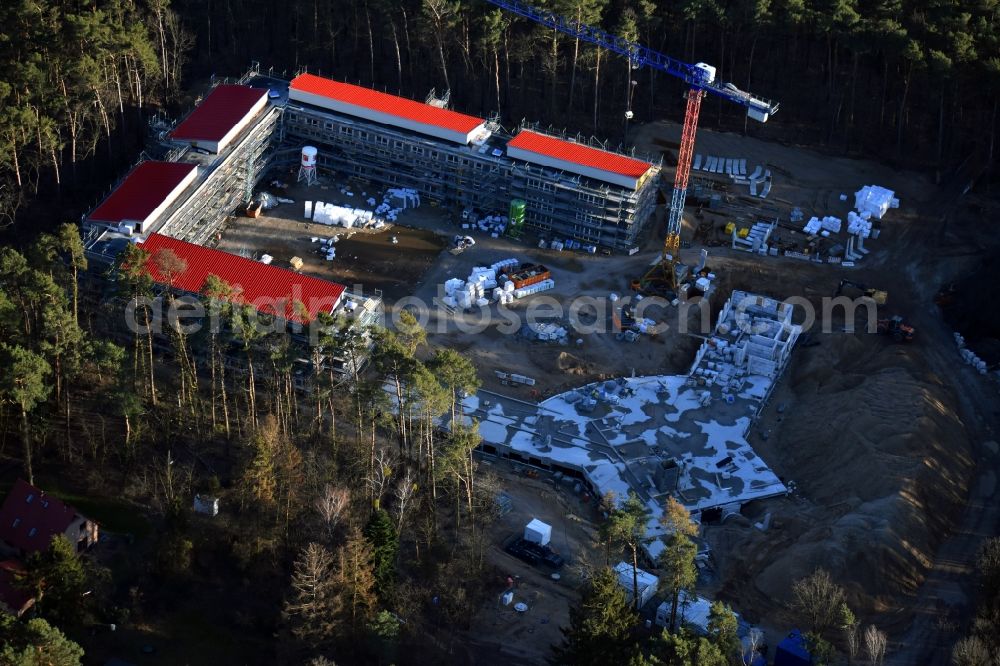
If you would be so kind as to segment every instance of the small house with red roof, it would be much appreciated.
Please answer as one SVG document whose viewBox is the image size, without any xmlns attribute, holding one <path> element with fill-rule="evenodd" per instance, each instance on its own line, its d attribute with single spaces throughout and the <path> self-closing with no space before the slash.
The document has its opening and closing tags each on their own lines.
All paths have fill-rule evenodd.
<svg viewBox="0 0 1000 666">
<path fill-rule="evenodd" d="M 98 525 L 61 500 L 18 478 L 0 507 L 0 549 L 15 556 L 24 557 L 33 553 L 46 550 L 54 537 L 62 533 L 81 552 L 98 540 Z"/>
</svg>

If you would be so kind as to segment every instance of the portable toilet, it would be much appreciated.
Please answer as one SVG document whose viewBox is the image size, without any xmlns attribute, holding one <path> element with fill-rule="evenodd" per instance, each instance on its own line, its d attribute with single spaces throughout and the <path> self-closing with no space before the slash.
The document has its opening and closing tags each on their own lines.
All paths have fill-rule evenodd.
<svg viewBox="0 0 1000 666">
<path fill-rule="evenodd" d="M 526 526 L 524 530 L 524 540 L 544 546 L 548 544 L 551 538 L 552 527 L 534 517 Z"/>
</svg>

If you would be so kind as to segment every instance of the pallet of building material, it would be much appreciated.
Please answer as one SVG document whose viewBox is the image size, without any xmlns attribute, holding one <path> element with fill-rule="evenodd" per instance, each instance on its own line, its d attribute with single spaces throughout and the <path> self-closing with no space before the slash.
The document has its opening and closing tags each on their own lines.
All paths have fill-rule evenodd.
<svg viewBox="0 0 1000 666">
<path fill-rule="evenodd" d="M 703 158 L 701 154 L 696 154 L 693 169 L 696 170 L 700 170 L 702 165 Z"/>
</svg>

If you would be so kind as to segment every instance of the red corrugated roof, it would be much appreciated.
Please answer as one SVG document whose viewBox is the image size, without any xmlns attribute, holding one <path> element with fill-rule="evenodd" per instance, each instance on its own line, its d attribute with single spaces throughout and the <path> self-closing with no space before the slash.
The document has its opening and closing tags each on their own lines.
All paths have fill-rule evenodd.
<svg viewBox="0 0 1000 666">
<path fill-rule="evenodd" d="M 651 168 L 651 164 L 640 160 L 593 148 L 585 145 L 530 131 L 523 130 L 506 145 L 513 147 L 584 166 L 607 172 L 638 179 Z"/>
<path fill-rule="evenodd" d="M 18 478 L 0 509 L 0 539 L 13 547 L 28 553 L 46 550 L 55 535 L 64 533 L 78 514 L 75 509 L 53 496 L 47 494 L 23 480 Z"/>
<path fill-rule="evenodd" d="M 309 74 L 302 74 L 294 78 L 290 84 L 292 89 L 325 97 L 391 115 L 411 121 L 467 134 L 485 122 L 483 119 L 436 107 L 409 99 L 350 84 L 335 81 Z"/>
<path fill-rule="evenodd" d="M 168 285 L 169 280 L 161 274 L 157 257 L 160 252 L 170 250 L 187 263 L 187 268 L 173 279 L 172 287 L 191 293 L 200 293 L 206 279 L 211 273 L 233 287 L 235 291 L 233 302 L 252 305 L 261 312 L 278 315 L 287 320 L 305 323 L 314 319 L 319 311 L 330 312 L 339 301 L 345 289 L 342 285 L 217 250 L 203 247 L 154 233 L 140 246 L 151 254 L 147 269 L 155 282 Z M 301 302 L 307 314 L 304 320 L 295 305 L 295 301 Z"/>
<path fill-rule="evenodd" d="M 130 172 L 121 184 L 110 194 L 108 198 L 89 215 L 89 219 L 99 221 L 117 223 L 123 220 L 143 220 L 152 213 L 190 172 L 195 169 L 195 165 L 169 162 L 147 161 L 140 164 Z"/>
<path fill-rule="evenodd" d="M 257 89 L 239 85 L 218 85 L 170 134 L 175 139 L 185 141 L 221 141 L 228 132 L 249 113 L 253 106 L 267 95 L 267 90 Z"/>
</svg>

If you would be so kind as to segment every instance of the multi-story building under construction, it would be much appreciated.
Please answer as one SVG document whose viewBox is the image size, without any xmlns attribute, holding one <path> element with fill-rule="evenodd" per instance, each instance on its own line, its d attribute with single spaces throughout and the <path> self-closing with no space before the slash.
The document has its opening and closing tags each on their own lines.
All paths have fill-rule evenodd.
<svg viewBox="0 0 1000 666">
<path fill-rule="evenodd" d="M 375 182 L 385 186 L 415 188 L 422 197 L 459 210 L 474 209 L 484 214 L 506 214 L 514 200 L 524 201 L 525 225 L 544 236 L 622 249 L 631 247 L 655 208 L 660 165 L 524 127 L 511 135 L 499 123 L 456 112 L 431 103 L 424 103 L 304 73 L 290 81 L 282 125 L 283 142 L 310 143 L 319 147 L 319 166 L 341 175 Z"/>
</svg>

